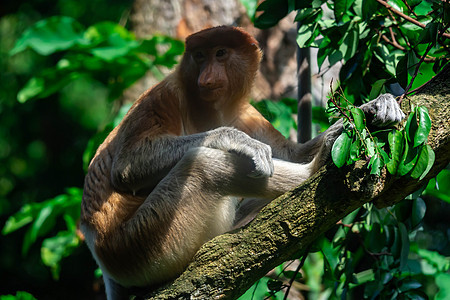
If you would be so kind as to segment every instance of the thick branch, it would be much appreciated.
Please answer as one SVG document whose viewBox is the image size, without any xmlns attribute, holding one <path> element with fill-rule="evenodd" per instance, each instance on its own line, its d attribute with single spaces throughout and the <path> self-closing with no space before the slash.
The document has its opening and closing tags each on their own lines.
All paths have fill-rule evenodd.
<svg viewBox="0 0 450 300">
<path fill-rule="evenodd" d="M 428 106 L 433 123 L 429 142 L 436 154 L 436 162 L 426 179 L 421 182 L 406 177 L 394 178 L 385 174 L 379 177 L 370 175 L 363 161 L 352 167 L 338 169 L 330 165 L 323 168 L 307 182 L 275 200 L 265 207 L 253 222 L 238 230 L 215 238 L 201 248 L 186 271 L 173 282 L 148 296 L 152 299 L 235 299 L 248 289 L 254 282 L 276 266 L 287 260 L 297 257 L 318 237 L 333 226 L 346 215 L 369 201 L 373 201 L 379 206 L 387 206 L 399 201 L 422 185 L 446 166 L 450 160 L 450 130 L 449 126 L 450 108 L 450 67 L 448 67 L 415 95 L 403 101 L 403 106 L 407 111 L 410 104 Z"/>
</svg>

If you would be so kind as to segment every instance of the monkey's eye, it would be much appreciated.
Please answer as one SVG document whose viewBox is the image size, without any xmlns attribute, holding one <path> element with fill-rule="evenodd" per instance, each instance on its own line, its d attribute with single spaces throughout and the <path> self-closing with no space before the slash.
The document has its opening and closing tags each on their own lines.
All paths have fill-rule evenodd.
<svg viewBox="0 0 450 300">
<path fill-rule="evenodd" d="M 225 49 L 219 49 L 218 51 L 217 49 L 216 56 L 217 57 L 223 57 L 227 54 L 227 50 Z"/>
<path fill-rule="evenodd" d="M 197 61 L 200 61 L 204 59 L 205 57 L 204 53 L 201 51 L 197 51 L 193 54 L 193 58 Z"/>
</svg>

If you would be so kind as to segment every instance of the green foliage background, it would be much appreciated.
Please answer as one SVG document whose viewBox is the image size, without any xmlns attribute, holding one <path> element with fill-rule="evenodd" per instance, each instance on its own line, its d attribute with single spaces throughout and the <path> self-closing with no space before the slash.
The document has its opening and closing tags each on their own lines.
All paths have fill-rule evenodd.
<svg viewBox="0 0 450 300">
<path fill-rule="evenodd" d="M 33 0 L 25 3 L 10 1 L 1 4 L 0 11 L 0 224 L 2 231 L 0 238 L 0 295 L 1 299 L 53 299 L 63 297 L 70 299 L 88 299 L 103 294 L 95 264 L 77 231 L 84 172 L 97 146 L 117 123 L 129 107 L 120 102 L 120 94 L 149 70 L 159 77 L 158 66 L 172 67 L 183 48 L 182 43 L 167 37 L 157 36 L 139 41 L 128 29 L 126 21 L 132 2 L 113 0 L 61 0 L 57 1 Z M 424 191 L 421 197 L 414 195 L 392 208 L 379 210 L 369 204 L 350 215 L 314 245 L 305 261 L 302 276 L 280 265 L 271 278 L 264 278 L 241 299 L 260 299 L 266 295 L 280 300 L 287 281 L 306 284 L 310 290 L 304 292 L 311 299 L 322 297 L 341 297 L 428 298 L 445 299 L 450 293 L 450 247 L 447 214 L 450 210 L 450 170 L 444 170 Z M 267 0 L 259 6 L 255 0 L 243 1 L 256 26 L 266 28 L 274 25 L 289 12 L 297 11 L 296 21 L 300 23 L 297 41 L 301 47 L 311 46 L 319 49 L 318 62 L 321 67 L 327 59 L 332 64 L 343 62 L 339 80 L 343 96 L 351 103 L 357 104 L 399 86 L 411 91 L 432 78 L 449 60 L 449 41 L 440 34 L 449 25 L 449 9 L 440 1 L 389 1 L 391 5 L 425 24 L 425 29 L 400 19 L 393 20 L 387 10 L 374 0 L 334 1 L 316 0 L 311 2 L 288 0 Z M 287 137 L 291 128 L 296 126 L 291 116 L 297 112 L 294 99 L 282 99 L 278 102 L 262 101 L 254 105 Z M 327 116 L 323 108 L 314 108 L 314 121 L 324 129 Z"/>
</svg>

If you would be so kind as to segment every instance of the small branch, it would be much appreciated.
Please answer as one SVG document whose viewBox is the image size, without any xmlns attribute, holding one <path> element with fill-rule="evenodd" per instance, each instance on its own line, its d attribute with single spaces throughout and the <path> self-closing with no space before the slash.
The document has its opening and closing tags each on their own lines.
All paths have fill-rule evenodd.
<svg viewBox="0 0 450 300">
<path fill-rule="evenodd" d="M 402 0 L 402 1 L 408 9 L 412 15 L 413 14 L 415 17 L 419 17 L 418 16 L 414 11 L 406 0 Z"/>
<path fill-rule="evenodd" d="M 304 254 L 303 255 L 302 259 L 296 269 L 294 273 L 294 274 L 290 280 L 286 290 L 285 293 L 283 300 L 287 300 L 288 295 L 298 273 L 299 273 L 305 262 L 310 250 L 310 246 L 308 246 Z"/>
<path fill-rule="evenodd" d="M 388 43 L 398 49 L 404 51 L 407 49 L 405 48 L 404 47 L 400 45 L 396 42 L 391 41 L 390 39 L 383 34 L 382 33 L 381 37 L 384 41 Z"/>
<path fill-rule="evenodd" d="M 338 225 L 348 228 L 352 228 L 354 224 L 353 223 L 349 224 L 346 224 L 342 222 L 342 220 L 339 221 L 335 224 Z"/>
<path fill-rule="evenodd" d="M 426 56 L 433 46 L 433 43 L 430 43 L 427 48 L 425 52 L 422 56 L 417 64 L 415 71 L 407 87 L 406 88 L 404 93 L 401 98 L 402 99 L 404 95 L 406 95 L 411 88 L 414 81 L 419 71 L 421 65 L 425 59 Z"/>
</svg>

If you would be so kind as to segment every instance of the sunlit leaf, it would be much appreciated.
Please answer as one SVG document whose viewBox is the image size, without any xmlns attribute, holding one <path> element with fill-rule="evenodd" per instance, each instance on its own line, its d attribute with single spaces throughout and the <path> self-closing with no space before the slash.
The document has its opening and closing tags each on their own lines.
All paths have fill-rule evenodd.
<svg viewBox="0 0 450 300">
<path fill-rule="evenodd" d="M 439 290 L 434 299 L 437 300 L 445 300 L 450 298 L 450 274 L 448 273 L 441 273 L 436 276 L 436 285 L 438 286 Z"/>
<path fill-rule="evenodd" d="M 421 106 L 417 108 L 418 128 L 414 136 L 414 147 L 416 147 L 426 142 L 431 129 L 431 120 L 429 116 L 427 108 L 423 106 Z"/>
<path fill-rule="evenodd" d="M 61 16 L 55 16 L 38 22 L 26 31 L 17 42 L 15 46 L 11 51 L 12 55 L 22 51 L 28 47 L 31 48 L 42 55 L 48 55 L 57 51 L 68 49 L 79 43 L 85 43 L 82 30 L 82 26 L 75 20 L 69 17 Z"/>
<path fill-rule="evenodd" d="M 351 6 L 353 4 L 354 0 L 335 0 L 334 3 L 334 14 L 337 21 L 341 20 L 342 16 L 347 13 L 347 12 Z"/>
<path fill-rule="evenodd" d="M 45 81 L 43 78 L 37 77 L 33 77 L 28 81 L 22 89 L 18 92 L 17 96 L 17 100 L 21 103 L 23 103 L 32 98 L 38 95 L 45 90 Z"/>
<path fill-rule="evenodd" d="M 403 133 L 397 130 L 394 130 L 389 133 L 388 138 L 389 145 L 390 149 L 391 157 L 390 161 L 387 164 L 387 168 L 390 174 L 396 175 L 398 167 L 400 163 L 400 161 L 403 155 L 404 146 L 405 142 L 403 138 Z"/>
<path fill-rule="evenodd" d="M 377 155 L 373 155 L 375 156 L 372 156 L 370 161 L 369 162 L 369 166 L 371 171 L 370 174 L 379 175 L 380 175 L 381 170 L 382 166 L 382 162 L 380 157 Z"/>
<path fill-rule="evenodd" d="M 434 152 L 430 146 L 428 145 L 424 145 L 426 146 L 421 147 L 417 161 L 415 166 L 411 173 L 411 177 L 416 179 L 420 178 L 420 180 L 424 178 L 431 168 L 433 166 L 435 158 Z"/>
<path fill-rule="evenodd" d="M 375 279 L 375 274 L 373 269 L 367 269 L 369 270 L 365 270 L 356 274 L 355 274 L 358 284 L 363 284 L 367 282 L 372 281 Z"/>
<path fill-rule="evenodd" d="M 41 252 L 41 257 L 44 264 L 50 267 L 52 272 L 53 277 L 56 281 L 59 277 L 60 263 L 63 258 L 71 254 L 74 249 L 78 246 L 79 240 L 75 233 L 71 231 L 66 231 L 64 232 L 60 232 L 57 236 L 45 239 L 42 245 Z"/>
<path fill-rule="evenodd" d="M 0 300 L 36 300 L 36 298 L 31 294 L 27 292 L 23 291 L 19 291 L 14 295 L 0 295 Z"/>
<path fill-rule="evenodd" d="M 359 130 L 363 130 L 365 127 L 365 117 L 364 113 L 361 109 L 357 107 L 354 107 L 350 110 L 355 127 L 355 129 Z"/>
<path fill-rule="evenodd" d="M 350 149 L 351 139 L 346 132 L 343 132 L 336 140 L 333 145 L 332 150 L 332 159 L 335 164 L 338 168 L 342 167 L 348 159 L 350 154 Z"/>
</svg>

